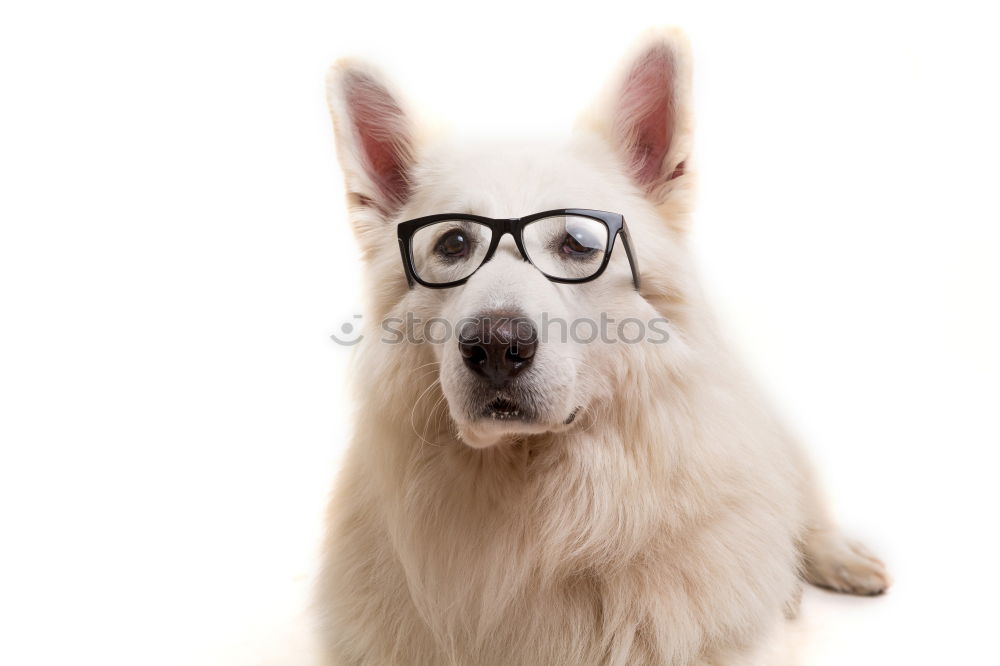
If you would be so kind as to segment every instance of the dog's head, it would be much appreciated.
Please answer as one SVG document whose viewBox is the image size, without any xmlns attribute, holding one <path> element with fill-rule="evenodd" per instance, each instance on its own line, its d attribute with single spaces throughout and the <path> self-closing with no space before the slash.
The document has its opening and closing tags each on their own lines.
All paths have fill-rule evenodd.
<svg viewBox="0 0 1000 666">
<path fill-rule="evenodd" d="M 429 385 L 438 379 L 449 413 L 463 441 L 474 447 L 489 446 L 513 435 L 560 431 L 579 425 L 579 415 L 603 400 L 629 399 L 625 367 L 636 367 L 649 345 L 666 342 L 671 325 L 663 318 L 682 289 L 670 269 L 684 262 L 680 242 L 690 181 L 689 54 L 683 37 L 674 32 L 658 32 L 643 38 L 623 69 L 581 123 L 572 141 L 554 144 L 493 143 L 474 145 L 422 140 L 399 97 L 373 68 L 354 62 L 341 62 L 331 70 L 328 89 L 353 224 L 370 270 L 377 316 L 406 328 L 405 343 L 428 350 L 427 367 L 411 367 L 413 379 Z M 601 211 L 612 215 L 571 214 L 563 209 Z M 536 222 L 532 214 L 563 210 Z"/>
</svg>

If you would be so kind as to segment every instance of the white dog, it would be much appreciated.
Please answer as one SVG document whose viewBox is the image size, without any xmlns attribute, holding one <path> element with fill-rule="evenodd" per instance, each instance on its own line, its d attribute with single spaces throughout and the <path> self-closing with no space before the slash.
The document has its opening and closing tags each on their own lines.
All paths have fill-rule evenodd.
<svg viewBox="0 0 1000 666">
<path fill-rule="evenodd" d="M 659 30 L 645 37 L 569 143 L 460 146 L 420 137 L 398 98 L 371 67 L 343 61 L 332 69 L 328 90 L 355 233 L 364 251 L 369 289 L 366 336 L 357 349 L 357 426 L 330 509 L 328 544 L 318 592 L 328 663 L 434 665 L 745 664 L 753 661 L 797 605 L 802 580 L 844 592 L 878 595 L 889 585 L 883 564 L 839 533 L 822 507 L 804 457 L 721 342 L 696 281 L 684 235 L 692 187 L 689 49 L 679 33 Z M 614 339 L 590 333 L 603 324 Z"/>
</svg>

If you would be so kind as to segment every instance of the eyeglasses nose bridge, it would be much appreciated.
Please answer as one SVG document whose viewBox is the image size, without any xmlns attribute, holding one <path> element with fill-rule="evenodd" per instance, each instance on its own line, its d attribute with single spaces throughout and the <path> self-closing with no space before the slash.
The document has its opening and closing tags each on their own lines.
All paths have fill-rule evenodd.
<svg viewBox="0 0 1000 666">
<path fill-rule="evenodd" d="M 521 224 L 523 218 L 506 218 L 496 220 L 499 224 L 498 236 L 495 240 L 495 247 L 498 248 L 505 235 L 510 234 L 515 244 L 516 248 L 523 261 L 530 261 L 524 251 L 522 238 L 519 235 L 522 229 Z"/>
<path fill-rule="evenodd" d="M 516 238 L 515 234 L 519 224 L 521 222 L 521 218 L 506 218 L 497 221 L 500 222 L 500 238 L 509 233 L 511 235 Z"/>
</svg>

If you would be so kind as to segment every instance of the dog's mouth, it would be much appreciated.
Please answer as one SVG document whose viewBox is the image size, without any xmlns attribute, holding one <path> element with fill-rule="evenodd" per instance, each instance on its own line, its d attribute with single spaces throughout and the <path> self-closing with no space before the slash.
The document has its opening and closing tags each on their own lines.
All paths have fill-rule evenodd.
<svg viewBox="0 0 1000 666">
<path fill-rule="evenodd" d="M 483 448 L 529 436 L 563 432 L 578 423 L 581 406 L 566 405 L 572 397 L 571 388 L 555 382 L 549 385 L 526 381 L 525 376 L 504 386 L 485 386 L 485 382 L 471 381 L 468 375 L 459 375 L 468 382 L 455 387 L 454 399 L 449 394 L 445 383 L 445 392 L 456 433 L 463 442 L 474 448 Z"/>
<path fill-rule="evenodd" d="M 526 411 L 520 404 L 513 400 L 505 397 L 500 396 L 495 398 L 486 404 L 482 412 L 482 417 L 498 421 L 503 421 L 526 420 Z"/>
<path fill-rule="evenodd" d="M 554 422 L 540 414 L 533 403 L 517 395 L 506 392 L 499 392 L 491 396 L 470 412 L 472 419 L 458 422 L 458 434 L 465 443 L 475 448 L 484 448 L 513 437 L 561 431 L 570 427 L 576 420 L 581 407 L 574 408 L 568 415 L 559 418 Z"/>
</svg>

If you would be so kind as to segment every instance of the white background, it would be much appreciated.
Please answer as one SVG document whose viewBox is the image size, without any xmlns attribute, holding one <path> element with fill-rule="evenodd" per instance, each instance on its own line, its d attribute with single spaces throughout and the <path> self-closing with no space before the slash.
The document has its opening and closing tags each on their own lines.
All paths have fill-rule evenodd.
<svg viewBox="0 0 1000 666">
<path fill-rule="evenodd" d="M 700 196 L 694 239 L 708 288 L 734 340 L 814 451 L 843 524 L 887 558 L 897 581 L 890 595 L 870 601 L 810 592 L 804 607 L 804 664 L 996 664 L 997 518 L 1000 239 L 997 22 L 986 4 L 693 2 L 454 3 L 178 2 L 13 2 L 0 8 L 0 540 L 0 661 L 6 664 L 286 665 L 311 664 L 304 614 L 325 498 L 350 425 L 344 379 L 349 353 L 327 337 L 358 308 L 360 276 L 322 91 L 324 69 L 340 55 L 369 56 L 389 72 L 417 107 L 480 134 L 565 131 L 642 28 L 671 22 L 687 28 L 695 48 Z"/>
</svg>

